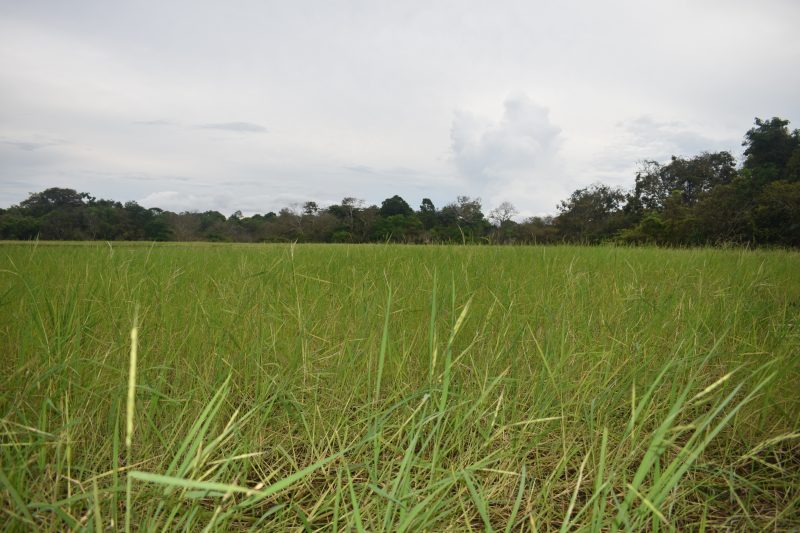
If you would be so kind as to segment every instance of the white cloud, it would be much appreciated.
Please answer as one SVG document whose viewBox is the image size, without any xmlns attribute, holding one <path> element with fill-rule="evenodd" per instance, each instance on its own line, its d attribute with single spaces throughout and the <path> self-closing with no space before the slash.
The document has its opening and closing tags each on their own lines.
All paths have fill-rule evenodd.
<svg viewBox="0 0 800 533">
<path fill-rule="evenodd" d="M 547 109 L 535 103 L 527 97 L 521 95 L 508 98 L 504 104 L 504 113 L 502 119 L 496 123 L 464 111 L 457 112 L 453 121 L 451 132 L 453 159 L 460 172 L 469 180 L 482 185 L 498 180 L 507 180 L 522 174 L 533 174 L 536 168 L 547 165 L 554 159 L 560 143 L 560 129 L 550 122 Z"/>
<path fill-rule="evenodd" d="M 526 95 L 518 94 L 505 99 L 503 115 L 497 122 L 463 111 L 456 112 L 451 129 L 452 155 L 455 165 L 472 191 L 487 195 L 490 203 L 495 204 L 508 200 L 525 203 L 527 212 L 531 205 L 540 210 L 547 207 L 544 202 L 552 201 L 553 186 L 561 181 L 563 170 L 558 154 L 563 141 L 560 128 L 551 122 L 548 109 L 536 103 Z"/>
</svg>

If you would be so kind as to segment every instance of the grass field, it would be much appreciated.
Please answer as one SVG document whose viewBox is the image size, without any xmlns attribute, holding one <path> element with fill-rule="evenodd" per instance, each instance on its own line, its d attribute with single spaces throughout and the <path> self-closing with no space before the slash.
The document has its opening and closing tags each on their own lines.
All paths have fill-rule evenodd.
<svg viewBox="0 0 800 533">
<path fill-rule="evenodd" d="M 800 527 L 800 253 L 778 251 L 630 249 L 626 248 L 291 245 L 9 244 L 0 245 L 0 520 L 8 530 L 286 530 L 432 531 L 447 530 L 784 530 Z"/>
</svg>

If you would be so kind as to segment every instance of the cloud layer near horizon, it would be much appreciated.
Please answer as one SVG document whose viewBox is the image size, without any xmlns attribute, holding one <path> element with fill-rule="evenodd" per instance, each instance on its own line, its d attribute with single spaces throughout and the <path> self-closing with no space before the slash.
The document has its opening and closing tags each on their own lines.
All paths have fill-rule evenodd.
<svg viewBox="0 0 800 533">
<path fill-rule="evenodd" d="M 483 197 L 486 209 L 510 199 L 525 214 L 548 213 L 575 188 L 599 180 L 615 184 L 630 184 L 637 160 L 726 149 L 736 152 L 755 115 L 800 120 L 800 72 L 795 67 L 800 56 L 800 4 L 786 0 L 641 3 L 630 1 L 560 3 L 520 1 L 427 3 L 243 2 L 228 5 L 201 1 L 115 3 L 0 0 L 0 207 L 19 202 L 30 192 L 53 186 L 69 186 L 99 196 L 173 209 L 263 212 L 308 199 L 325 204 L 353 195 L 374 203 L 398 193 L 414 205 L 427 196 L 439 206 L 461 194 Z"/>
</svg>

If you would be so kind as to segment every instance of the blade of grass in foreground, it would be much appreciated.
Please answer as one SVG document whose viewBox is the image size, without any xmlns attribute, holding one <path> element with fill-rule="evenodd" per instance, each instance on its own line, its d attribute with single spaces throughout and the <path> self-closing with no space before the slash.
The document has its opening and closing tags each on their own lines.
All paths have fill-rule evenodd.
<svg viewBox="0 0 800 533">
<path fill-rule="evenodd" d="M 249 496 L 261 494 L 260 492 L 252 489 L 231 484 L 206 481 L 200 481 L 140 471 L 130 471 L 129 477 L 136 480 L 167 486 L 186 489 L 194 489 L 201 492 L 194 495 L 200 498 L 208 497 L 208 493 L 217 493 L 218 496 L 223 496 L 228 493 L 235 494 L 235 493 L 244 494 Z"/>
<path fill-rule="evenodd" d="M 661 475 L 648 493 L 648 500 L 656 506 L 660 506 L 665 500 L 668 493 L 675 487 L 686 472 L 710 443 L 740 410 L 755 397 L 760 390 L 775 378 L 777 373 L 773 372 L 758 382 L 754 388 L 740 401 L 734 405 L 714 427 L 706 432 L 706 428 L 710 426 L 711 421 L 715 419 L 733 400 L 741 388 L 743 384 L 738 384 L 712 412 L 708 414 L 704 422 L 696 428 L 691 438 Z M 693 444 L 701 435 L 705 435 L 699 443 Z M 771 364 L 767 363 L 762 369 Z"/>
<path fill-rule="evenodd" d="M 510 516 L 509 516 L 507 525 L 504 531 L 506 533 L 511 533 L 523 498 L 525 487 L 527 470 L 525 465 L 523 465 L 521 471 L 518 491 Z"/>
<path fill-rule="evenodd" d="M 490 533 L 494 531 L 492 527 L 490 518 L 489 518 L 487 506 L 485 501 L 478 492 L 474 484 L 468 471 L 464 469 L 462 476 L 467 486 L 469 493 L 484 524 L 484 530 L 486 533 Z"/>
<path fill-rule="evenodd" d="M 389 286 L 383 327 L 377 368 L 376 381 L 372 405 L 373 431 L 377 433 L 377 427 L 379 415 L 378 411 L 380 399 L 383 374 L 387 349 L 389 334 L 389 322 L 391 314 L 392 294 L 391 286 Z M 381 438 L 375 438 L 373 441 L 373 467 L 371 471 L 371 475 L 373 483 L 377 482 L 377 472 L 381 448 Z"/>
<path fill-rule="evenodd" d="M 27 506 L 17 490 L 12 484 L 8 478 L 0 465 L 0 483 L 5 487 L 9 494 L 12 501 L 16 507 L 22 514 L 26 520 L 28 520 L 30 524 L 34 524 L 33 518 Z"/>
<path fill-rule="evenodd" d="M 594 493 L 595 501 L 593 505 L 591 525 L 592 531 L 600 531 L 602 523 L 606 503 L 605 498 L 605 476 L 606 454 L 608 439 L 608 428 L 604 426 L 602 436 L 600 453 L 595 482 Z"/>
<path fill-rule="evenodd" d="M 137 359 L 138 337 L 138 308 L 134 314 L 134 324 L 130 333 L 131 346 L 130 351 L 129 383 L 127 397 L 126 420 L 126 437 L 125 441 L 127 453 L 127 464 L 132 464 L 132 439 L 134 428 L 134 420 Z M 126 533 L 129 533 L 131 528 L 132 498 L 132 479 L 128 477 L 126 483 L 126 506 L 125 529 Z"/>
</svg>

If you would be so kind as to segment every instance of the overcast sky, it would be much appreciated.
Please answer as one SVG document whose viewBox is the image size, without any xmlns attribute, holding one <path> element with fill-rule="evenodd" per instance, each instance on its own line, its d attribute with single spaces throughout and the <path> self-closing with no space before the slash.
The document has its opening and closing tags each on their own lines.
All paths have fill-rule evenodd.
<svg viewBox="0 0 800 533">
<path fill-rule="evenodd" d="M 424 196 L 440 207 L 460 195 L 481 196 L 486 211 L 507 199 L 526 215 L 549 213 L 574 189 L 597 181 L 630 186 L 638 160 L 727 149 L 740 156 L 742 136 L 756 117 L 782 116 L 800 128 L 800 2 L 795 0 L 723 1 L 498 1 L 494 2 L 378 1 L 74 1 L 0 0 L 0 207 L 18 203 L 30 193 L 54 186 L 74 188 L 100 197 L 171 209 L 265 212 L 308 199 L 325 205 L 353 195 L 373 204 L 398 193 L 416 208 Z"/>
</svg>

